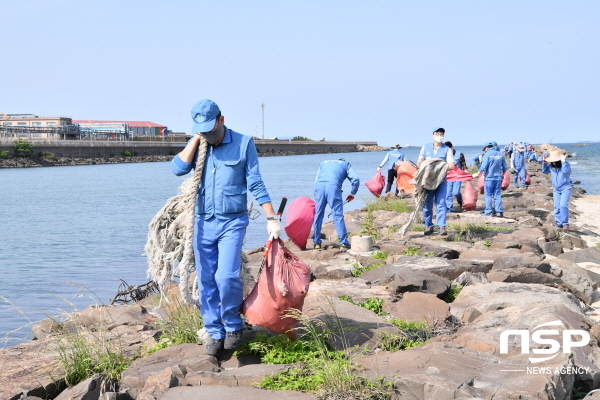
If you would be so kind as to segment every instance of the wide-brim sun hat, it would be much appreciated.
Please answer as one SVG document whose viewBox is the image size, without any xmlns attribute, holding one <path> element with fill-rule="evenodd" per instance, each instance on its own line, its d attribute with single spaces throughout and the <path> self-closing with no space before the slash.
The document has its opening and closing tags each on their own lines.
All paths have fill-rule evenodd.
<svg viewBox="0 0 600 400">
<path fill-rule="evenodd" d="M 396 149 L 400 149 L 403 147 L 401 146 L 397 143 L 393 145 L 392 148 Z"/>
<path fill-rule="evenodd" d="M 546 159 L 547 162 L 555 162 L 560 161 L 561 157 L 561 152 L 556 150 L 554 150 L 550 152 L 550 154 Z"/>
<path fill-rule="evenodd" d="M 523 145 L 518 145 L 517 148 L 518 151 L 525 151 L 525 146 Z"/>
</svg>

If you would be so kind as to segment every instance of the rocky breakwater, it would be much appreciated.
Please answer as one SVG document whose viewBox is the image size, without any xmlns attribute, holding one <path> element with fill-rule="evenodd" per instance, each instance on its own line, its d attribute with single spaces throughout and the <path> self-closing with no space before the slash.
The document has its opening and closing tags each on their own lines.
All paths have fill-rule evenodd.
<svg viewBox="0 0 600 400">
<path fill-rule="evenodd" d="M 560 230 L 552 227 L 552 189 L 547 176 L 540 173 L 539 164 L 529 163 L 532 185 L 527 189 L 511 187 L 503 193 L 505 218 L 482 217 L 483 195 L 478 202 L 478 210 L 448 215 L 448 236 L 423 236 L 421 224 L 401 238 L 396 233 L 409 217 L 402 200 L 390 199 L 344 214 L 349 231 L 374 236 L 375 253 L 356 253 L 339 248 L 332 223 L 324 225 L 324 249 L 301 251 L 288 242 L 288 247 L 312 268 L 314 278 L 303 310 L 306 317 L 343 331 L 328 338 L 329 347 L 344 351 L 352 362 L 354 375 L 368 379 L 379 378 L 390 384 L 387 399 L 479 399 L 578 399 L 600 386 L 600 292 L 597 287 L 600 282 L 600 222 L 572 207 L 572 231 Z M 264 390 L 252 386 L 266 378 L 296 368 L 298 364 L 270 364 L 253 354 L 226 354 L 219 358 L 205 355 L 201 344 L 187 343 L 163 348 L 149 355 L 147 349 L 156 348 L 170 307 L 174 307 L 177 292 L 175 284 L 166 289 L 162 303 L 152 296 L 132 305 L 117 307 L 97 307 L 79 312 L 66 322 L 43 321 L 34 328 L 36 340 L 0 350 L 0 398 L 11 399 L 44 397 L 66 399 L 211 399 L 232 396 L 249 399 L 324 399 L 322 393 Z M 106 340 L 122 347 L 122 356 L 136 358 L 114 381 L 98 374 L 73 387 L 66 388 L 63 367 L 59 360 L 61 338 L 76 329 L 69 321 L 77 321 L 87 336 L 107 332 Z M 246 294 L 253 285 L 261 263 L 261 249 L 247 252 L 244 278 Z M 244 339 L 249 341 L 259 333 L 271 334 L 260 327 L 246 327 Z M 585 200 L 583 189 L 575 188 L 574 197 Z"/>
<path fill-rule="evenodd" d="M 60 166 L 90 165 L 103 164 L 137 163 L 142 162 L 162 162 L 171 160 L 174 156 L 148 155 L 143 156 L 134 156 L 94 157 L 61 157 L 43 158 L 35 157 L 27 158 L 19 157 L 7 159 L 0 159 L 0 168 L 20 168 L 37 167 Z"/>
</svg>

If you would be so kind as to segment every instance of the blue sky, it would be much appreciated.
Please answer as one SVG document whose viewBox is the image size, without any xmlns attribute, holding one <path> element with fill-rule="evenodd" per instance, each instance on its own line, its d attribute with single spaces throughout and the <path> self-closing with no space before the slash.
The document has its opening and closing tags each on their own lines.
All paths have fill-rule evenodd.
<svg viewBox="0 0 600 400">
<path fill-rule="evenodd" d="M 566 142 L 599 139 L 600 93 L 600 1 L 310 1 L 256 1 L 17 0 L 3 1 L 0 29 L 0 112 L 69 116 L 75 119 L 147 120 L 163 124 L 173 130 L 191 132 L 191 105 L 205 97 L 218 102 L 229 127 L 244 134 L 262 136 L 261 102 L 265 104 L 265 137 L 298 135 L 331 140 L 373 140 L 387 146 L 397 142 L 419 145 L 431 140 L 430 132 L 439 125 L 447 129 L 446 137 L 456 145 L 475 145 L 490 141 Z"/>
</svg>

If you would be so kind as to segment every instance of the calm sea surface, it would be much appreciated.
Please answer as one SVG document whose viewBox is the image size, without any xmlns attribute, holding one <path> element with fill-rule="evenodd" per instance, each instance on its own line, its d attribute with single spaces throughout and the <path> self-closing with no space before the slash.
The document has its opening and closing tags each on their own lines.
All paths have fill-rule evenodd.
<svg viewBox="0 0 600 400">
<path fill-rule="evenodd" d="M 13 169 L 0 169 L 0 339 L 5 338 L 3 346 L 31 337 L 28 324 L 64 310 L 70 312 L 95 303 L 107 304 L 115 294 L 121 279 L 132 285 L 146 282 L 146 259 L 142 254 L 146 238 L 148 223 L 168 198 L 174 196 L 183 178 L 172 175 L 169 163 L 152 163 Z M 346 206 L 345 210 L 363 207 L 370 195 L 363 183 L 370 179 L 384 156 L 385 152 L 373 152 L 260 158 L 261 174 L 277 208 L 283 195 L 292 200 L 303 195 L 311 197 L 314 177 L 320 161 L 341 157 L 349 161 L 360 176 L 361 184 L 356 200 Z M 578 155 L 573 160 L 572 181 L 579 180 L 589 194 L 600 194 L 600 142 L 577 148 L 567 144 L 556 144 Z M 267 238 L 265 217 L 250 222 L 244 250 L 262 246 Z M 481 149 L 477 147 L 456 147 L 469 159 Z M 419 147 L 402 149 L 408 159 L 416 161 Z M 349 184 L 346 180 L 344 191 L 349 194 Z"/>
</svg>

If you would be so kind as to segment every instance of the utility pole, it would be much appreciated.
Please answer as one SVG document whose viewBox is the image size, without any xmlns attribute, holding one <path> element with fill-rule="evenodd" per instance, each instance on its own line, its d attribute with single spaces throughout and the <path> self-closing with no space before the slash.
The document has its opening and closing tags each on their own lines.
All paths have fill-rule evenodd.
<svg viewBox="0 0 600 400">
<path fill-rule="evenodd" d="M 264 141 L 264 107 L 265 107 L 264 103 L 261 103 L 262 111 L 262 138 Z"/>
</svg>

